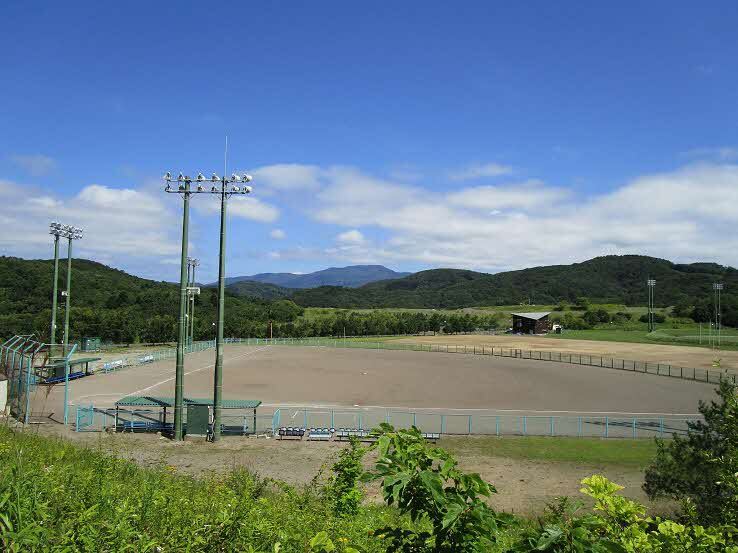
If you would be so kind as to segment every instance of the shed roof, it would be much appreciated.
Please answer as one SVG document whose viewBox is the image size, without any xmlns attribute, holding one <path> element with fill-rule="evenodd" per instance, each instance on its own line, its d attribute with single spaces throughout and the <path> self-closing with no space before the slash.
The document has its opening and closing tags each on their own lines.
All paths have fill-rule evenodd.
<svg viewBox="0 0 738 553">
<path fill-rule="evenodd" d="M 535 320 L 539 320 L 547 316 L 552 312 L 534 312 L 532 313 L 512 313 L 512 315 L 528 319 Z"/>
<path fill-rule="evenodd" d="M 149 406 L 174 407 L 174 397 L 140 396 L 133 395 L 124 397 L 116 402 L 116 406 Z M 222 409 L 254 409 L 260 406 L 262 402 L 259 400 L 244 400 L 222 399 Z M 209 398 L 183 398 L 183 403 L 185 406 L 190 405 L 204 405 L 213 406 L 213 400 Z"/>
</svg>

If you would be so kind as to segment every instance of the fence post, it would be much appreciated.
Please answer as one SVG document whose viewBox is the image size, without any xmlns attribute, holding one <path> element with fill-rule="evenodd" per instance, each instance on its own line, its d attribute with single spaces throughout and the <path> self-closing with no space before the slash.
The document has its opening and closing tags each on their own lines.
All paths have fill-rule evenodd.
<svg viewBox="0 0 738 553">
<path fill-rule="evenodd" d="M 498 436 L 499 438 L 500 432 L 500 417 L 498 416 L 496 416 L 496 436 Z"/>
<path fill-rule="evenodd" d="M 552 415 L 550 418 L 550 435 L 553 437 L 555 435 L 554 428 L 554 418 Z"/>
<path fill-rule="evenodd" d="M 359 430 L 363 430 L 362 418 L 362 414 L 363 413 L 359 412 L 358 417 L 358 422 Z"/>
<path fill-rule="evenodd" d="M 468 418 L 468 434 L 471 435 L 472 433 L 472 415 L 469 415 Z"/>
<path fill-rule="evenodd" d="M 304 409 L 304 422 L 303 427 L 306 428 L 307 428 L 308 424 L 307 422 L 308 420 L 307 409 Z"/>
<path fill-rule="evenodd" d="M 581 437 L 582 435 L 582 418 L 580 415 L 578 418 L 578 437 Z"/>
<path fill-rule="evenodd" d="M 604 437 L 607 438 L 609 437 L 609 417 L 605 417 L 605 433 Z"/>
<path fill-rule="evenodd" d="M 332 408 L 331 410 L 330 427 L 333 428 L 335 427 L 334 420 L 334 411 Z"/>
<path fill-rule="evenodd" d="M 527 416 L 523 416 L 522 418 L 523 426 L 523 434 L 524 436 L 527 435 Z"/>
<path fill-rule="evenodd" d="M 417 427 L 417 423 L 416 414 L 415 412 L 412 413 L 413 417 L 413 426 L 416 427 Z"/>
<path fill-rule="evenodd" d="M 444 434 L 446 433 L 446 417 L 445 415 L 441 415 L 441 433 Z"/>
<path fill-rule="evenodd" d="M 663 437 L 664 429 L 664 420 L 662 416 L 659 421 L 660 426 L 659 427 L 659 436 L 662 437 Z"/>
<path fill-rule="evenodd" d="M 637 437 L 637 422 L 635 417 L 633 417 L 632 426 L 633 435 L 633 439 L 636 439 Z"/>
</svg>

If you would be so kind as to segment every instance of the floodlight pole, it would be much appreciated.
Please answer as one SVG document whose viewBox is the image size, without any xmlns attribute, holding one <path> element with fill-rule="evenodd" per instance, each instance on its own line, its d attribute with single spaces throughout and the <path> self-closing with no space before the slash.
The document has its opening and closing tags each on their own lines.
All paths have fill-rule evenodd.
<svg viewBox="0 0 738 553">
<path fill-rule="evenodd" d="M 69 339 L 69 325 L 70 309 L 71 287 L 72 245 L 73 238 L 71 232 L 68 236 L 68 248 L 67 271 L 66 293 L 65 310 L 64 337 L 63 335 L 63 354 L 66 358 Z"/>
<path fill-rule="evenodd" d="M 190 185 L 192 181 L 189 176 L 180 175 L 175 180 L 169 172 L 163 177 L 167 184 L 164 192 L 173 193 L 182 193 L 185 200 L 180 283 L 181 293 L 179 337 L 177 351 L 177 375 L 175 389 L 175 439 L 181 439 L 182 392 L 182 376 L 184 360 L 184 341 L 187 333 L 186 322 L 187 281 L 189 274 L 186 268 L 187 261 L 187 235 L 189 200 L 190 194 L 207 194 L 220 195 L 221 205 L 219 267 L 219 283 L 218 322 L 216 332 L 216 356 L 213 401 L 213 441 L 220 439 L 220 431 L 222 396 L 223 334 L 224 314 L 225 260 L 226 210 L 227 198 L 233 194 L 250 194 L 251 186 L 238 187 L 236 183 L 249 183 L 253 178 L 246 174 L 242 176 L 234 173 L 230 179 L 224 175 L 221 179 L 214 173 L 209 180 L 200 173 L 197 177 L 197 190 L 191 190 Z M 212 183 L 210 191 L 205 189 L 205 183 Z M 175 182 L 179 184 L 176 190 L 170 185 Z"/>
<path fill-rule="evenodd" d="M 214 396 L 213 400 L 214 412 L 213 441 L 217 441 L 221 435 L 222 384 L 223 345 L 224 325 L 224 304 L 225 282 L 225 256 L 226 222 L 227 203 L 226 182 L 225 177 L 221 182 L 221 194 L 220 235 L 219 256 L 218 301 L 218 314 L 216 338 L 216 360 L 214 372 Z"/>
<path fill-rule="evenodd" d="M 194 290 L 189 301 L 191 301 L 190 308 L 190 317 L 189 321 L 190 325 L 190 345 L 192 346 L 194 343 L 194 317 L 195 297 Z M 192 273 L 191 278 L 192 282 L 191 285 L 194 289 L 195 285 L 195 274 L 196 268 L 199 264 L 199 260 L 195 259 L 191 259 Z"/>
<path fill-rule="evenodd" d="M 59 234 L 54 232 L 54 270 L 53 285 L 52 308 L 51 318 L 50 339 L 50 344 L 55 344 L 57 307 L 58 285 L 58 276 L 59 254 Z"/>
<path fill-rule="evenodd" d="M 184 183 L 181 191 L 183 199 L 183 219 L 181 253 L 180 282 L 180 303 L 178 333 L 176 356 L 175 385 L 174 426 L 174 440 L 183 440 L 183 417 L 184 365 L 185 344 L 187 331 L 187 298 L 188 276 L 188 265 L 187 261 L 189 214 L 190 186 L 191 182 L 188 178 Z"/>
</svg>

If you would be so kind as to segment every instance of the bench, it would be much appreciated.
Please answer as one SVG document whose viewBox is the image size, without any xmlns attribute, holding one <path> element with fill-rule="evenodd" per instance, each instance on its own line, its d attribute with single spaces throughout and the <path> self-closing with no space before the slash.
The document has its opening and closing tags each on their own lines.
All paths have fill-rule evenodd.
<svg viewBox="0 0 738 553">
<path fill-rule="evenodd" d="M 302 439 L 306 432 L 306 428 L 288 427 L 280 427 L 278 433 L 279 439 L 288 438 L 293 438 Z"/>
<path fill-rule="evenodd" d="M 50 377 L 45 379 L 41 384 L 52 384 L 61 383 L 65 382 L 65 376 L 56 376 Z M 80 378 L 87 376 L 86 372 L 75 372 L 69 374 L 68 379 L 72 380 Z"/>
<path fill-rule="evenodd" d="M 154 431 L 170 431 L 174 428 L 172 423 L 164 423 L 157 421 L 144 421 L 142 420 L 132 421 L 127 420 L 123 422 L 123 432 L 128 431 L 133 432 L 138 430 L 147 432 Z"/>
<path fill-rule="evenodd" d="M 330 440 L 332 436 L 335 433 L 335 429 L 331 428 L 310 428 L 309 430 L 307 440 L 319 440 L 326 441 Z"/>
<path fill-rule="evenodd" d="M 371 430 L 358 429 L 352 428 L 340 428 L 336 431 L 335 436 L 338 441 L 345 441 L 349 440 L 353 437 L 358 439 L 361 441 L 373 442 L 377 440 L 372 434 Z"/>
</svg>

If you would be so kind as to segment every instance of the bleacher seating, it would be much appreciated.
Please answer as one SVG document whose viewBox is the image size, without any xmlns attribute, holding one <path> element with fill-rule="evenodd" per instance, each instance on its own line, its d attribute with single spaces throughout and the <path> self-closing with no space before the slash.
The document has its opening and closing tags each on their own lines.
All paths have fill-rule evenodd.
<svg viewBox="0 0 738 553">
<path fill-rule="evenodd" d="M 138 430 L 141 431 L 173 431 L 173 423 L 163 423 L 159 421 L 131 420 L 125 420 L 123 423 L 123 431 L 128 431 L 133 432 Z"/>
<path fill-rule="evenodd" d="M 295 438 L 301 440 L 306 432 L 306 428 L 292 427 L 281 427 L 278 432 L 279 439 L 288 438 Z"/>
<path fill-rule="evenodd" d="M 319 440 L 326 441 L 330 440 L 334 433 L 335 433 L 335 429 L 331 428 L 310 428 L 308 434 L 308 440 Z"/>
</svg>

